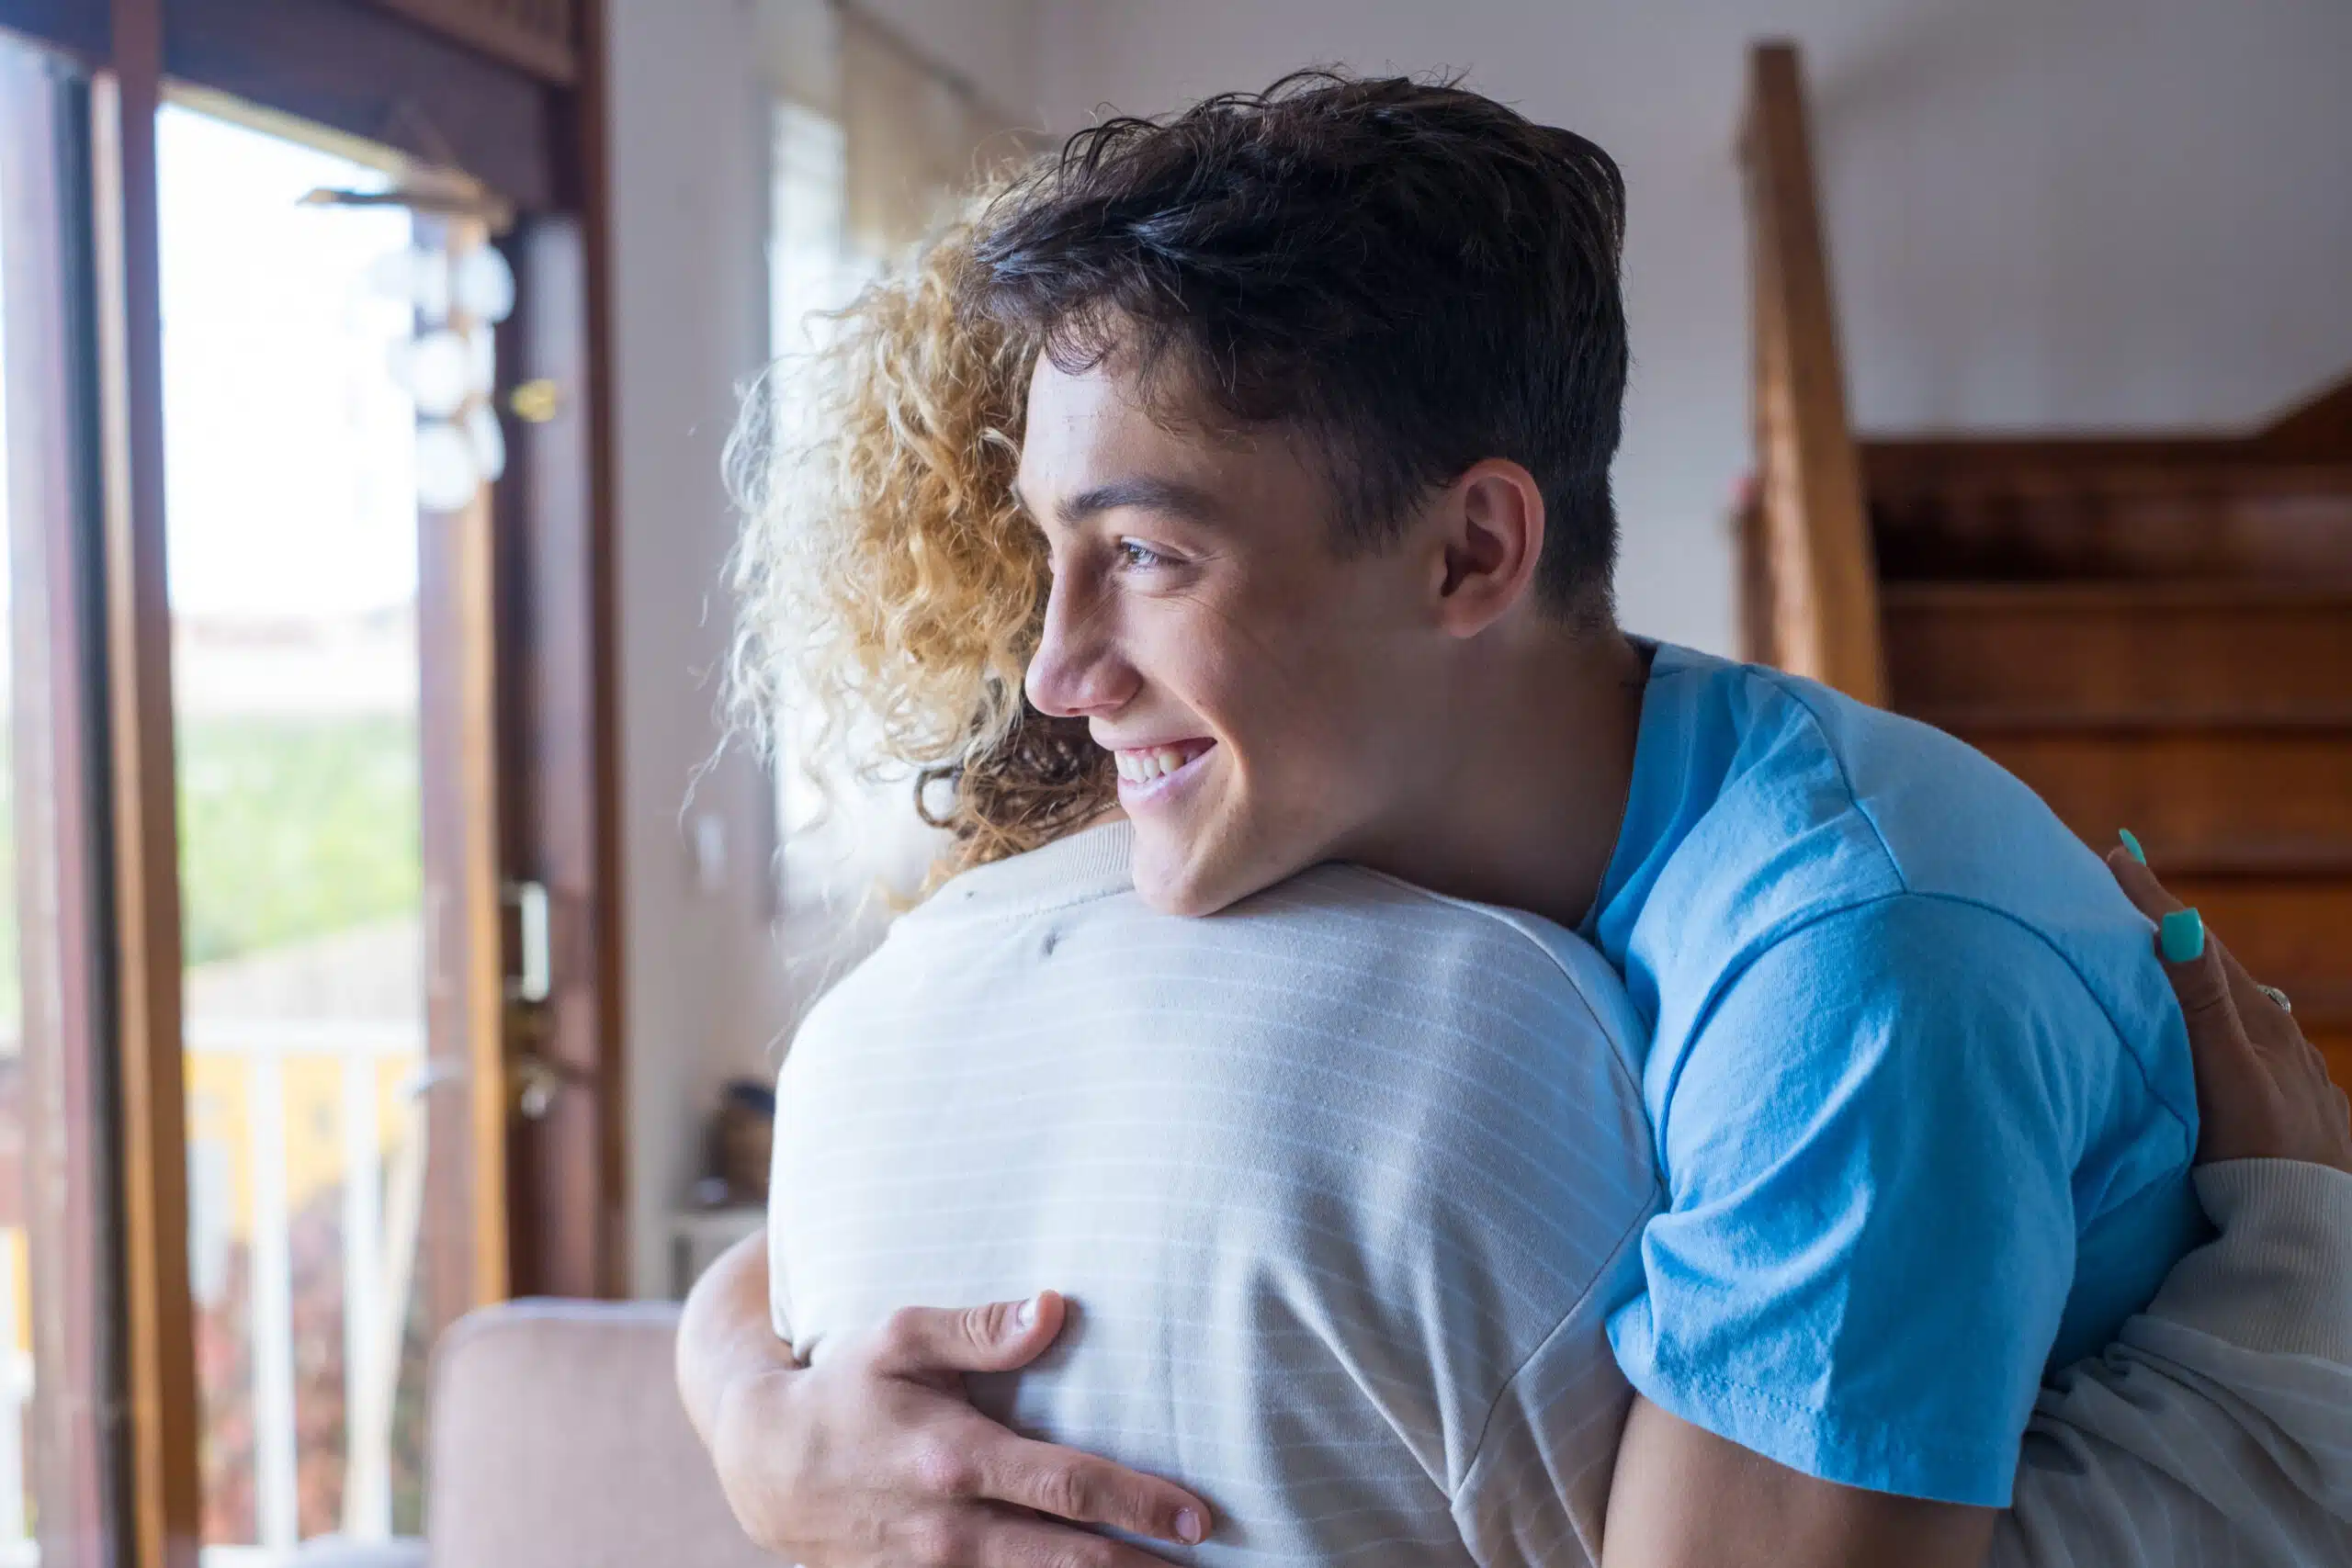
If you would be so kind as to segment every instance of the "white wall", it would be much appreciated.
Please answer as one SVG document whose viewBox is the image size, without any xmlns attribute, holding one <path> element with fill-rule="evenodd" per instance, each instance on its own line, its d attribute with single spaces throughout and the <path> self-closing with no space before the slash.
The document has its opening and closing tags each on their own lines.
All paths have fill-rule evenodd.
<svg viewBox="0 0 2352 1568">
<path fill-rule="evenodd" d="M 1618 488 L 1627 525 L 1623 606 L 1634 627 L 1716 649 L 1731 639 L 1724 502 L 1748 458 L 1744 237 L 1731 151 L 1746 43 L 1766 32 L 1796 36 L 1806 49 L 1856 412 L 1871 427 L 2222 424 L 2249 420 L 2352 366 L 2352 199 L 2343 174 L 2352 141 L 2352 6 L 2342 0 L 1829 0 L 1763 6 L 1695 0 L 866 0 L 907 37 L 969 75 L 1010 111 L 1068 131 L 1102 103 L 1149 113 L 1317 61 L 1408 70 L 1464 68 L 1476 86 L 1596 138 L 1624 164 L 1632 197 L 1626 276 L 1636 365 Z M 817 0 L 612 0 L 623 864 L 634 1267 L 641 1292 L 667 1287 L 664 1220 L 699 1164 L 699 1123 L 724 1076 L 763 1070 L 787 1001 L 764 892 L 763 784 L 738 761 L 687 787 L 720 738 L 713 705 L 729 610 L 718 579 L 731 531 L 718 469 L 737 386 L 762 359 L 764 84 L 794 64 L 773 7 Z M 726 832 L 727 876 L 715 890 L 697 888 L 686 815 L 710 814 Z"/>
<path fill-rule="evenodd" d="M 1744 233 L 1732 152 L 1747 44 L 1759 36 L 1793 36 L 1804 48 L 1856 417 L 1866 428 L 2197 425 L 2245 422 L 2352 367 L 2352 6 L 2342 0 L 1790 0 L 1768 5 L 1698 0 L 1044 0 L 1042 86 L 1056 129 L 1070 130 L 1102 102 L 1129 112 L 1162 112 L 1211 91 L 1255 87 L 1300 64 L 1340 62 L 1363 70 L 1466 70 L 1471 85 L 1597 140 L 1622 162 L 1630 187 L 1626 282 L 1634 368 L 1617 486 L 1626 527 L 1621 604 L 1633 627 L 1719 649 L 1732 642 L 1725 501 L 1749 459 Z"/>
<path fill-rule="evenodd" d="M 786 1008 L 779 964 L 768 933 L 766 784 L 738 757 L 695 778 L 720 742 L 716 675 L 726 649 L 729 608 L 719 576 L 732 534 L 719 462 L 741 383 L 762 366 L 767 336 L 763 264 L 768 84 L 791 73 L 806 30 L 775 27 L 779 0 L 610 0 L 616 420 L 620 814 L 632 1273 L 640 1294 L 668 1289 L 666 1220 L 700 1168 L 702 1123 L 725 1077 L 773 1071 L 770 1046 Z M 1028 109 L 1035 97 L 1028 42 L 1036 35 L 1030 0 L 874 0 L 873 8 L 914 40 L 944 55 L 1009 108 Z M 725 874 L 716 887 L 700 885 L 691 847 L 696 819 L 707 816 L 724 836 Z"/>
</svg>

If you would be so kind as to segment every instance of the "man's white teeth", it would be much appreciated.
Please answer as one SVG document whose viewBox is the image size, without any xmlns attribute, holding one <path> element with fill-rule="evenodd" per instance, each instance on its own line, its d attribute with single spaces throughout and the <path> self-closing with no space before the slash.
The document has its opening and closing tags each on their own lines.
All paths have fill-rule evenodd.
<svg viewBox="0 0 2352 1568">
<path fill-rule="evenodd" d="M 1177 748 L 1160 747 L 1121 750 L 1115 753 L 1117 770 L 1121 780 L 1130 783 L 1146 783 L 1178 771 L 1190 760 L 1186 752 Z"/>
</svg>

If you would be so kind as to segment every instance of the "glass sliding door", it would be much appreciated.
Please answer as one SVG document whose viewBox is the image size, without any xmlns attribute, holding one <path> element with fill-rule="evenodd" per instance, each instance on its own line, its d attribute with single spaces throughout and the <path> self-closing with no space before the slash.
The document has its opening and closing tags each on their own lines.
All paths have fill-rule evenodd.
<svg viewBox="0 0 2352 1568">
<path fill-rule="evenodd" d="M 453 224 L 419 221 L 391 192 L 399 165 L 182 105 L 166 105 L 157 120 L 167 542 L 184 941 L 190 1280 L 202 1405 L 203 1538 L 213 1556 L 278 1555 L 323 1532 L 371 1538 L 417 1530 L 424 1355 L 437 1322 L 470 1301 L 471 1233 L 466 1115 L 436 1116 L 437 1104 L 503 1090 L 495 1079 L 498 964 L 492 800 L 465 784 L 484 772 L 490 743 L 442 694 L 487 689 L 487 608 L 435 592 L 453 546 L 488 527 L 484 485 L 501 463 L 488 317 L 512 303 L 496 259 L 466 264 L 444 243 Z M 483 992 L 481 865 L 491 871 L 486 1012 L 464 1003 Z"/>
<path fill-rule="evenodd" d="M 0 1562 L 221 1568 L 282 1562 L 304 1538 L 417 1529 L 423 1348 L 459 1313 L 523 1288 L 609 1289 L 622 1259 L 611 696 L 608 402 L 603 369 L 601 6 L 569 0 L 486 27 L 463 7 L 286 6 L 278 0 L 0 6 Z"/>
</svg>

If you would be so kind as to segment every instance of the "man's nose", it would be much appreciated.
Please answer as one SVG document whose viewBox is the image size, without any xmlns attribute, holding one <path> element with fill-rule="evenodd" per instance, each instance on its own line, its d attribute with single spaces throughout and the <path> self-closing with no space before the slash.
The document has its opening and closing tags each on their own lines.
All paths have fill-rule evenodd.
<svg viewBox="0 0 2352 1568">
<path fill-rule="evenodd" d="M 1028 668 L 1024 685 L 1030 701 L 1041 713 L 1062 717 L 1090 717 L 1113 713 L 1132 699 L 1140 682 L 1135 670 L 1119 651 L 1108 612 L 1099 598 L 1065 573 L 1056 577 L 1048 597 L 1040 642 Z"/>
</svg>

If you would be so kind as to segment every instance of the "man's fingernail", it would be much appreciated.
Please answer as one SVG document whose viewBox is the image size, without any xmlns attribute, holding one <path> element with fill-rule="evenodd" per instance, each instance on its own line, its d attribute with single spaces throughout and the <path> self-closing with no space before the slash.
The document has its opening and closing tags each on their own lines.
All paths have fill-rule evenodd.
<svg viewBox="0 0 2352 1568">
<path fill-rule="evenodd" d="M 1038 1296 L 1033 1296 L 1017 1304 L 1013 1315 L 1014 1325 L 1017 1331 L 1024 1331 L 1033 1325 L 1037 1319 L 1040 1304 Z"/>
<path fill-rule="evenodd" d="M 2159 947 L 2165 961 L 2176 964 L 2188 963 L 2200 957 L 2205 946 L 2205 930 L 2200 913 L 2193 908 L 2169 912 L 2159 922 Z"/>
<path fill-rule="evenodd" d="M 1198 1544 L 1204 1537 L 1199 1517 L 1195 1511 L 1188 1507 L 1180 1509 L 1174 1520 L 1178 1539 L 1186 1545 Z"/>
<path fill-rule="evenodd" d="M 2143 865 L 2148 863 L 2146 855 L 2138 839 L 2129 829 L 2119 829 L 2119 836 L 2123 846 L 2133 860 Z"/>
</svg>

